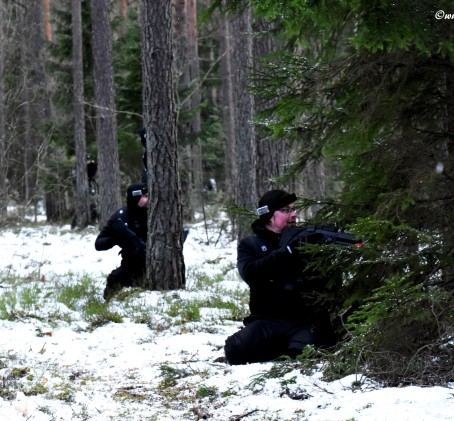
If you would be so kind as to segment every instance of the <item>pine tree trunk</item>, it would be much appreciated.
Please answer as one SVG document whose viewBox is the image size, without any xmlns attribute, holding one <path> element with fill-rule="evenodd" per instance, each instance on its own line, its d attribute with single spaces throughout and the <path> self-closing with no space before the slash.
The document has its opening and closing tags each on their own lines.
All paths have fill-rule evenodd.
<svg viewBox="0 0 454 421">
<path fill-rule="evenodd" d="M 202 147 L 200 138 L 201 130 L 201 117 L 199 109 L 201 100 L 199 58 L 197 28 L 197 5 L 196 0 L 186 0 L 187 21 L 188 47 L 188 63 L 191 86 L 190 108 L 194 115 L 190 124 L 191 132 L 191 138 L 195 139 L 193 148 L 194 154 L 193 153 L 192 167 L 194 188 L 193 207 L 197 210 L 201 210 L 203 206 L 203 170 Z"/>
<path fill-rule="evenodd" d="M 50 0 L 44 0 L 43 3 L 44 7 L 45 25 L 46 40 L 50 42 L 51 42 L 53 37 L 52 36 L 51 17 L 51 13 Z"/>
<path fill-rule="evenodd" d="M 4 80 L 4 38 L 3 34 L 4 16 L 5 11 L 4 10 L 3 0 L 0 0 L 0 218 L 4 218 L 7 213 L 8 198 L 6 186 L 7 176 L 6 147 L 5 115 L 5 111 Z"/>
<path fill-rule="evenodd" d="M 194 193 L 194 174 L 192 166 L 193 154 L 193 146 L 190 140 L 191 128 L 189 122 L 182 122 L 184 114 L 189 112 L 190 103 L 183 98 L 179 98 L 178 129 L 178 137 L 181 150 L 182 160 L 182 170 L 183 176 L 181 181 L 183 194 L 182 196 L 183 214 L 184 221 L 193 221 L 195 212 Z M 175 0 L 174 5 L 175 55 L 174 65 L 178 79 L 178 91 L 186 92 L 190 83 L 190 77 L 188 63 L 188 51 L 189 45 L 187 33 L 187 25 L 188 27 L 186 4 L 187 0 Z"/>
<path fill-rule="evenodd" d="M 125 18 L 127 14 L 128 7 L 127 0 L 120 0 L 120 16 L 123 18 Z"/>
<path fill-rule="evenodd" d="M 27 110 L 29 120 L 26 134 L 27 142 L 27 149 L 25 162 L 26 170 L 26 196 L 28 204 L 31 204 L 36 218 L 38 200 L 41 193 L 39 188 L 41 184 L 39 176 L 47 159 L 48 140 L 45 136 L 43 128 L 50 122 L 50 107 L 43 57 L 45 53 L 44 44 L 45 33 L 44 28 L 44 13 L 42 0 L 30 0 L 25 9 L 26 35 L 26 48 L 24 56 L 27 72 L 27 80 L 26 97 L 29 102 Z"/>
<path fill-rule="evenodd" d="M 84 228 L 89 224 L 89 206 L 88 181 L 86 163 L 86 149 L 85 126 L 83 75 L 82 40 L 81 5 L 80 0 L 72 0 L 72 27 L 73 57 L 74 115 L 74 134 L 76 161 L 75 194 L 75 213 L 73 226 Z"/>
<path fill-rule="evenodd" d="M 28 79 L 24 77 L 24 88 L 22 92 L 22 102 L 23 104 L 22 111 L 25 136 L 23 161 L 24 187 L 24 199 L 27 204 L 31 201 L 33 194 L 33 181 L 35 172 L 33 167 L 34 157 L 34 152 L 32 135 L 31 130 L 31 118 Z M 29 69 L 29 63 L 27 55 L 27 38 L 24 28 L 28 27 L 26 13 L 20 6 L 17 7 L 20 36 L 20 61 L 22 69 Z"/>
<path fill-rule="evenodd" d="M 96 113 L 96 134 L 98 149 L 98 167 L 100 200 L 99 205 L 99 223 L 102 227 L 114 211 L 121 205 L 118 144 L 117 139 L 117 126 L 115 110 L 115 102 L 113 70 L 112 35 L 109 17 L 109 9 L 110 1 L 106 0 L 91 0 L 92 23 L 94 74 Z"/>
<path fill-rule="evenodd" d="M 221 57 L 220 66 L 222 82 L 221 89 L 221 99 L 222 116 L 225 139 L 225 162 L 224 166 L 225 178 L 225 197 L 227 203 L 234 203 L 237 195 L 237 180 L 238 176 L 236 164 L 237 160 L 237 156 L 234 133 L 235 131 L 235 125 L 234 110 L 235 110 L 232 73 L 232 51 L 231 28 L 230 21 L 226 15 L 222 15 L 219 19 L 220 34 L 219 32 L 220 53 Z M 232 232 L 236 232 L 236 216 L 231 214 Z"/>
<path fill-rule="evenodd" d="M 257 141 L 257 191 L 259 197 L 269 190 L 276 189 L 282 189 L 293 192 L 295 188 L 295 182 L 289 181 L 284 182 L 279 178 L 286 174 L 289 162 L 291 162 L 295 149 L 291 143 L 285 139 L 273 140 L 265 130 L 259 127 L 256 129 Z M 275 38 L 271 34 L 272 24 L 260 20 L 254 24 L 254 32 L 259 34 L 254 40 L 254 57 L 259 58 L 274 51 L 277 51 L 279 47 Z M 265 101 L 259 97 L 255 97 L 255 109 L 257 114 L 273 106 L 275 101 Z M 254 71 L 264 71 L 260 67 L 260 62 L 256 61 Z"/>
<path fill-rule="evenodd" d="M 176 69 L 179 75 L 179 91 L 185 92 L 185 97 L 181 98 L 180 109 L 179 128 L 180 144 L 185 143 L 182 151 L 183 155 L 184 175 L 184 215 L 186 220 L 193 220 L 194 212 L 201 209 L 203 205 L 203 178 L 202 149 L 199 139 L 201 128 L 201 118 L 198 109 L 201 99 L 199 83 L 199 67 L 197 27 L 197 13 L 195 0 L 177 0 L 174 6 L 175 11 L 176 59 Z M 185 115 L 193 115 L 191 120 L 183 121 Z"/>
<path fill-rule="evenodd" d="M 146 262 L 147 272 L 143 287 L 154 290 L 162 290 L 183 288 L 185 284 L 185 268 L 183 256 L 183 234 L 181 196 L 178 161 L 178 146 L 176 128 L 175 93 L 173 68 L 171 0 L 155 0 L 151 2 L 144 2 L 142 17 L 142 58 L 144 89 L 144 103 L 145 125 L 147 129 L 147 154 L 149 199 L 148 216 L 147 258 Z"/>
<path fill-rule="evenodd" d="M 252 210 L 257 207 L 256 165 L 257 152 L 255 130 L 252 122 L 254 115 L 254 99 L 247 89 L 249 72 L 252 67 L 251 9 L 247 8 L 239 16 L 235 16 L 232 20 L 232 31 L 233 47 L 232 62 L 235 111 L 235 128 L 234 133 L 236 145 L 238 178 L 236 204 L 242 208 Z M 238 239 L 242 238 L 250 232 L 250 223 L 241 220 L 238 225 Z"/>
</svg>

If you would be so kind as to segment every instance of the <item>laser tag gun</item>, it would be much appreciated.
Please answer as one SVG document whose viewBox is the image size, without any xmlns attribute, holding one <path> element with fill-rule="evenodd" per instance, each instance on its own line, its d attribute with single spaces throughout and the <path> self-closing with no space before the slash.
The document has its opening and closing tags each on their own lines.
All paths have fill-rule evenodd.
<svg viewBox="0 0 454 421">
<path fill-rule="evenodd" d="M 334 225 L 328 225 L 324 226 L 289 227 L 282 232 L 280 240 L 280 246 L 301 246 L 305 244 L 318 244 L 322 245 L 327 244 L 335 244 L 345 246 L 355 246 L 359 247 L 363 246 L 363 242 L 355 237 L 354 235 L 338 230 Z"/>
</svg>

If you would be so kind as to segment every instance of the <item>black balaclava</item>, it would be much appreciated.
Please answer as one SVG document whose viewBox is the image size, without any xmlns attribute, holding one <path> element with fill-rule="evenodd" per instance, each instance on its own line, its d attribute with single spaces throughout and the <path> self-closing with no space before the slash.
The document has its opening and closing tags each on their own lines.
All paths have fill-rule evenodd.
<svg viewBox="0 0 454 421">
<path fill-rule="evenodd" d="M 143 183 L 137 183 L 129 186 L 127 189 L 126 198 L 127 196 L 127 205 L 128 209 L 133 211 L 137 211 L 138 207 L 138 203 L 143 194 L 148 194 L 148 189 L 147 184 Z"/>
</svg>

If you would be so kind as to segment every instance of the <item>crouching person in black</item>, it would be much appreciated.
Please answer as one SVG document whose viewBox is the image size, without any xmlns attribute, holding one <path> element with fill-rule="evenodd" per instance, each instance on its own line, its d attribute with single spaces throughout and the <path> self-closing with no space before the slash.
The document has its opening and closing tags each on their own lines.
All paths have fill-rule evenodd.
<svg viewBox="0 0 454 421">
<path fill-rule="evenodd" d="M 296 196 L 281 190 L 273 190 L 266 193 L 260 200 L 257 212 L 260 217 L 252 225 L 254 234 L 241 240 L 238 246 L 237 265 L 240 275 L 250 288 L 250 298 L 249 305 L 251 314 L 244 319 L 244 328 L 227 338 L 224 349 L 227 362 L 233 365 L 269 361 L 285 355 L 296 358 L 308 344 L 318 345 L 323 341 L 322 337 L 326 332 L 327 321 L 329 316 L 318 309 L 314 293 L 323 289 L 325 284 L 318 279 L 308 279 L 303 271 L 305 263 L 295 245 L 287 244 L 280 244 L 280 235 L 285 228 L 296 225 L 297 212 L 295 206 Z"/>
<path fill-rule="evenodd" d="M 146 184 L 139 183 L 128 186 L 127 193 L 127 206 L 119 209 L 112 215 L 97 237 L 95 243 L 95 247 L 98 251 L 110 249 L 116 245 L 121 248 L 120 254 L 122 258 L 120 266 L 112 271 L 107 278 L 107 282 L 103 297 L 108 300 L 123 287 L 133 286 L 145 273 L 147 222 L 148 190 Z"/>
</svg>

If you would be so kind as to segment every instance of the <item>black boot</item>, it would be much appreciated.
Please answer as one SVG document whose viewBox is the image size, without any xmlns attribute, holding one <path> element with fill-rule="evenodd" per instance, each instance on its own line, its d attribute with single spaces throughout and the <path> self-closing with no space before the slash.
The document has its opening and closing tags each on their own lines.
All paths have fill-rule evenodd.
<svg viewBox="0 0 454 421">
<path fill-rule="evenodd" d="M 107 302 L 109 300 L 122 289 L 122 285 L 115 276 L 114 277 L 112 272 L 107 278 L 106 286 L 104 290 L 103 297 Z"/>
</svg>

